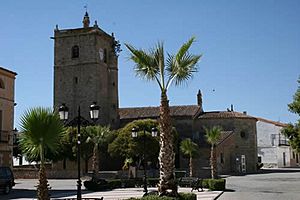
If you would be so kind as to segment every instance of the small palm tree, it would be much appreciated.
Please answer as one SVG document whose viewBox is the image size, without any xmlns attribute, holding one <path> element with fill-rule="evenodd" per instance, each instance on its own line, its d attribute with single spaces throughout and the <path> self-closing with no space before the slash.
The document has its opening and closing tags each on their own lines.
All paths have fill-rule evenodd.
<svg viewBox="0 0 300 200">
<path fill-rule="evenodd" d="M 156 81 L 161 91 L 160 110 L 160 151 L 159 155 L 160 171 L 160 181 L 158 190 L 161 195 L 167 194 L 167 190 L 172 190 L 173 195 L 177 195 L 177 188 L 175 178 L 175 156 L 173 143 L 174 137 L 172 134 L 172 128 L 170 114 L 168 97 L 167 96 L 167 92 L 172 83 L 174 82 L 176 86 L 184 83 L 192 77 L 193 73 L 197 71 L 196 65 L 202 55 L 194 55 L 189 53 L 188 51 L 195 39 L 193 36 L 191 39 L 181 46 L 179 50 L 175 55 L 171 54 L 168 54 L 168 58 L 165 60 L 164 48 L 162 43 L 159 42 L 156 47 L 148 52 L 141 49 L 137 49 L 129 44 L 125 44 L 131 53 L 130 59 L 136 64 L 134 68 L 137 76 L 147 80 Z"/>
<path fill-rule="evenodd" d="M 193 158 L 197 156 L 199 151 L 198 145 L 195 143 L 189 138 L 182 141 L 181 141 L 180 145 L 180 149 L 183 154 L 189 156 L 189 163 L 190 173 L 190 177 L 193 177 Z"/>
<path fill-rule="evenodd" d="M 27 110 L 21 118 L 21 127 L 20 146 L 23 153 L 26 157 L 30 160 L 40 161 L 39 179 L 39 183 L 37 187 L 37 198 L 40 200 L 46 200 L 50 199 L 48 191 L 48 183 L 46 175 L 45 166 L 45 157 L 46 153 L 56 153 L 58 149 L 60 143 L 60 139 L 64 131 L 64 127 L 57 113 L 53 113 L 51 109 L 47 108 L 38 107 Z"/>
<path fill-rule="evenodd" d="M 217 177 L 217 164 L 215 148 L 217 141 L 220 139 L 221 135 L 221 128 L 217 127 L 213 127 L 210 129 L 205 128 L 206 136 L 206 138 L 207 142 L 211 144 L 211 154 L 210 158 L 211 174 L 211 178 L 214 179 Z"/>
<path fill-rule="evenodd" d="M 110 132 L 110 128 L 106 126 L 90 126 L 86 127 L 86 130 L 89 135 L 89 136 L 86 141 L 89 143 L 89 142 L 93 143 L 93 156 L 92 161 L 93 177 L 97 177 L 98 172 L 99 168 L 99 162 L 98 164 L 99 154 L 99 146 L 105 143 L 107 137 Z"/>
</svg>

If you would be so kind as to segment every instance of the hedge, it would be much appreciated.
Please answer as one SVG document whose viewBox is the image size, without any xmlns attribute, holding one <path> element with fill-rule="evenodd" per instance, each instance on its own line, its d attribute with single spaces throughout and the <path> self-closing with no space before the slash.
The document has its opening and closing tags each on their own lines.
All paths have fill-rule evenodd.
<svg viewBox="0 0 300 200">
<path fill-rule="evenodd" d="M 160 197 L 157 195 L 151 195 L 145 196 L 141 198 L 131 198 L 127 200 L 195 200 L 197 199 L 197 195 L 193 193 L 179 193 L 179 196 L 177 197 L 170 197 L 164 196 Z"/>
<path fill-rule="evenodd" d="M 96 191 L 104 190 L 109 189 L 121 188 L 125 188 L 142 187 L 143 185 L 143 179 L 139 178 L 135 178 L 137 179 L 111 179 L 107 180 L 101 179 L 92 181 L 85 181 L 84 184 L 87 190 Z M 148 178 L 147 181 L 147 185 L 150 187 L 156 187 L 159 182 L 159 178 Z"/>
<path fill-rule="evenodd" d="M 226 183 L 226 180 L 224 179 L 208 179 L 209 187 L 210 190 L 215 191 L 221 191 L 225 190 L 226 186 L 225 187 Z"/>
</svg>

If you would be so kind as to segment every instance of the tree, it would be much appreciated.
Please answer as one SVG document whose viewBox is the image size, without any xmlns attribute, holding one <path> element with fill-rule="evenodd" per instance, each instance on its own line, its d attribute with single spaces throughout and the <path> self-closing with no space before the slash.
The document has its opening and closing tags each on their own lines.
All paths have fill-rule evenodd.
<svg viewBox="0 0 300 200">
<path fill-rule="evenodd" d="M 160 151 L 159 155 L 160 173 L 159 194 L 163 195 L 167 194 L 167 190 L 172 189 L 172 194 L 177 196 L 177 187 L 175 177 L 175 156 L 174 151 L 172 129 L 169 106 L 169 101 L 167 96 L 167 92 L 172 83 L 174 82 L 176 86 L 183 84 L 192 77 L 193 73 L 197 71 L 196 65 L 202 55 L 194 55 L 189 53 L 190 47 L 195 40 L 194 36 L 181 46 L 179 50 L 175 55 L 169 53 L 166 61 L 165 59 L 163 43 L 159 42 L 155 48 L 149 51 L 145 51 L 141 49 L 137 49 L 129 44 L 125 44 L 131 53 L 130 59 L 136 64 L 134 68 L 137 76 L 147 80 L 156 81 L 161 91 L 160 108 L 160 119 L 159 123 L 160 127 Z"/>
<path fill-rule="evenodd" d="M 113 141 L 113 142 L 108 145 L 108 151 L 110 155 L 115 157 L 119 156 L 123 159 L 133 159 L 133 162 L 138 160 L 138 163 L 141 163 L 142 155 L 145 151 L 145 157 L 147 161 L 151 161 L 153 163 L 157 162 L 157 160 L 159 149 L 159 143 L 157 138 L 151 136 L 151 129 L 157 126 L 156 120 L 148 119 L 143 120 L 136 120 L 127 124 L 125 127 L 118 130 L 117 137 Z M 133 126 L 139 130 L 138 138 L 132 138 L 131 134 Z M 146 144 L 147 148 L 144 148 L 143 139 L 143 130 L 145 130 L 145 136 Z"/>
<path fill-rule="evenodd" d="M 211 174 L 211 178 L 214 179 L 217 177 L 217 164 L 215 148 L 217 141 L 220 139 L 221 135 L 221 128 L 217 127 L 213 127 L 210 129 L 205 128 L 206 136 L 206 138 L 207 142 L 211 144 L 211 154 L 210 158 Z"/>
<path fill-rule="evenodd" d="M 288 124 L 288 126 L 283 129 L 282 130 L 283 134 L 284 134 L 289 138 L 289 142 L 293 149 L 295 149 L 299 154 L 300 152 L 300 119 L 294 124 Z M 300 117 L 300 85 L 299 85 L 297 91 L 296 92 L 293 97 L 293 102 L 289 104 L 288 105 L 289 111 L 293 113 L 298 114 Z M 300 76 L 297 83 L 300 84 Z"/>
<path fill-rule="evenodd" d="M 198 145 L 195 143 L 189 138 L 182 141 L 181 141 L 180 145 L 180 149 L 183 154 L 189 156 L 189 163 L 190 173 L 190 177 L 193 177 L 194 173 L 193 172 L 193 158 L 197 156 L 199 151 Z"/>
<path fill-rule="evenodd" d="M 37 198 L 40 200 L 46 200 L 50 199 L 48 191 L 48 183 L 46 175 L 45 166 L 45 156 L 47 152 L 56 153 L 59 146 L 59 142 L 63 132 L 64 132 L 64 127 L 58 115 L 47 108 L 38 107 L 27 110 L 21 118 L 21 131 L 22 133 L 20 137 L 20 147 L 24 155 L 30 160 L 40 160 L 39 181 L 37 188 Z"/>
<path fill-rule="evenodd" d="M 110 133 L 110 128 L 106 126 L 89 126 L 85 128 L 89 136 L 88 137 L 86 141 L 88 143 L 93 143 L 93 157 L 92 162 L 93 176 L 96 177 L 97 177 L 98 172 L 99 168 L 98 159 L 99 161 L 99 146 L 103 145 L 106 141 L 107 138 Z"/>
</svg>

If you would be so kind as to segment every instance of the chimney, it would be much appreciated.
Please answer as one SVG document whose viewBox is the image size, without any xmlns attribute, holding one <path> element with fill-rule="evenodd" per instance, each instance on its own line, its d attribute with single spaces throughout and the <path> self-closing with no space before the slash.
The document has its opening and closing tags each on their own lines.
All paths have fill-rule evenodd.
<svg viewBox="0 0 300 200">
<path fill-rule="evenodd" d="M 202 100 L 202 94 L 200 89 L 198 90 L 197 99 L 197 104 L 200 108 L 203 113 Z"/>
<path fill-rule="evenodd" d="M 247 115 L 247 111 L 243 111 L 243 114 L 246 115 Z"/>
<path fill-rule="evenodd" d="M 234 107 L 232 103 L 231 106 L 231 107 L 230 111 L 233 112 L 234 111 Z"/>
</svg>

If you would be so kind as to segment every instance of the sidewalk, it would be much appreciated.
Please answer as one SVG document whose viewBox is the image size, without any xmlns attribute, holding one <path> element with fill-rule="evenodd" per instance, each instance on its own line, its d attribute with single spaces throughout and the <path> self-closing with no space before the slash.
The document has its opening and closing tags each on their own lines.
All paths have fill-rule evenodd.
<svg viewBox="0 0 300 200">
<path fill-rule="evenodd" d="M 118 200 L 127 199 L 131 197 L 142 197 L 143 193 L 143 188 L 126 188 L 122 189 L 116 189 L 109 191 L 93 192 L 83 191 L 82 197 L 85 198 L 99 198 L 104 197 L 104 200 Z M 221 191 L 209 191 L 205 188 L 203 192 L 193 191 L 193 193 L 197 194 L 197 200 L 213 200 L 220 196 L 223 192 Z M 51 197 L 57 199 L 70 198 L 76 198 L 76 195 L 74 195 L 70 196 L 66 194 L 66 196 L 59 195 L 61 196 L 57 197 L 54 195 Z M 179 188 L 179 192 L 190 192 L 192 188 Z M 156 189 L 158 188 L 149 188 L 149 192 L 158 190 Z"/>
</svg>

